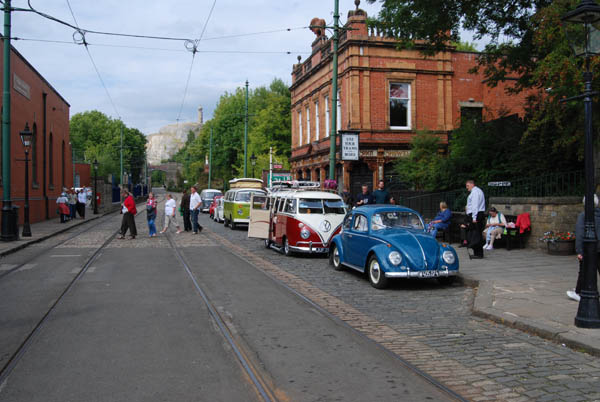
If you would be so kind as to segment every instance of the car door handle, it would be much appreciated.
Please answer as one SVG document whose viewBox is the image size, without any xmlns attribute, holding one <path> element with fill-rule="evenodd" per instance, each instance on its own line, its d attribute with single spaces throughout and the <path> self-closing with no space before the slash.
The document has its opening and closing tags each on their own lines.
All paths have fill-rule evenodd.
<svg viewBox="0 0 600 402">
<path fill-rule="evenodd" d="M 353 236 L 349 234 L 348 237 L 350 238 L 354 237 Z"/>
</svg>

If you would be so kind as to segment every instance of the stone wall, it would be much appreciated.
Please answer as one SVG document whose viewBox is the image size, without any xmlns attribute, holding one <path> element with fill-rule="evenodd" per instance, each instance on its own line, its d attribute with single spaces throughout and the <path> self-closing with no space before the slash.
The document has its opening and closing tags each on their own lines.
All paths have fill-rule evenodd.
<svg viewBox="0 0 600 402">
<path fill-rule="evenodd" d="M 513 198 L 491 197 L 489 207 L 494 206 L 502 213 L 506 215 L 517 215 L 527 212 L 530 214 L 531 222 L 531 233 L 528 238 L 526 248 L 545 248 L 545 244 L 538 240 L 546 231 L 570 231 L 574 232 L 576 219 L 578 214 L 583 211 L 582 197 L 567 197 Z"/>
</svg>

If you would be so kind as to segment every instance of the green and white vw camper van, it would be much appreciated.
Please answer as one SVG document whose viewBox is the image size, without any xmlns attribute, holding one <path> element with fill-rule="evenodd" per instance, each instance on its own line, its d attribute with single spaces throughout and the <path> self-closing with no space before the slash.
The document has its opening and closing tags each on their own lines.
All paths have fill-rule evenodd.
<svg viewBox="0 0 600 402">
<path fill-rule="evenodd" d="M 249 178 L 240 178 L 229 181 L 230 186 L 230 190 L 226 192 L 223 198 L 223 211 L 224 225 L 229 226 L 233 230 L 240 224 L 249 224 L 251 194 L 266 195 L 266 191 L 262 189 L 263 181 L 259 179 Z"/>
</svg>

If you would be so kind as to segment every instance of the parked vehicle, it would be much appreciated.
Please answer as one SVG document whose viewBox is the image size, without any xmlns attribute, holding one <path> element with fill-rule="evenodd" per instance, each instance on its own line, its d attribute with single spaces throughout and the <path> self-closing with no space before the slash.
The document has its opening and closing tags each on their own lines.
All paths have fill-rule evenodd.
<svg viewBox="0 0 600 402">
<path fill-rule="evenodd" d="M 254 196 L 252 206 L 248 236 L 251 237 L 264 239 L 266 247 L 271 247 L 281 250 L 287 255 L 297 252 L 304 253 L 327 253 L 329 249 L 329 243 L 332 237 L 340 231 L 343 220 L 347 212 L 346 206 L 340 196 L 332 192 L 297 189 L 288 191 L 279 191 L 272 193 L 268 196 Z"/>
<path fill-rule="evenodd" d="M 209 216 L 212 220 L 214 217 L 214 211 L 216 207 L 218 199 L 222 198 L 224 196 L 220 195 L 218 195 L 213 198 L 213 202 L 211 204 L 209 208 Z"/>
<path fill-rule="evenodd" d="M 208 212 L 213 200 L 215 196 L 220 195 L 223 193 L 219 190 L 211 189 L 205 189 L 200 192 L 201 203 L 201 211 L 204 212 Z"/>
<path fill-rule="evenodd" d="M 224 197 L 219 197 L 216 201 L 216 205 L 214 211 L 213 217 L 214 221 L 220 223 L 224 221 L 223 217 L 223 213 Z"/>
<path fill-rule="evenodd" d="M 253 194 L 266 196 L 266 191 L 262 190 L 262 179 L 243 178 L 241 179 L 235 179 L 230 181 L 230 190 L 226 192 L 224 197 L 223 212 L 224 225 L 229 226 L 233 230 L 240 224 L 249 224 L 250 204 L 251 198 Z"/>
<path fill-rule="evenodd" d="M 436 278 L 443 284 L 452 284 L 459 272 L 459 263 L 456 251 L 448 243 L 440 243 L 426 232 L 422 217 L 415 211 L 405 207 L 386 205 L 371 205 L 356 208 L 345 218 L 341 233 L 333 238 L 329 249 L 330 263 L 335 270 L 341 270 L 345 266 L 366 273 L 373 287 L 380 289 L 386 287 L 392 278 Z"/>
</svg>

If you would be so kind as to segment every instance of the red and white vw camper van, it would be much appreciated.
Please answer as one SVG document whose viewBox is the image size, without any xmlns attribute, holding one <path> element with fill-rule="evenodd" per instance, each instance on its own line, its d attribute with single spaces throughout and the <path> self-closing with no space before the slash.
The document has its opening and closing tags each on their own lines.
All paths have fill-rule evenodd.
<svg viewBox="0 0 600 402">
<path fill-rule="evenodd" d="M 265 245 L 283 251 L 287 256 L 294 252 L 303 253 L 324 253 L 328 252 L 329 243 L 332 237 L 340 231 L 343 220 L 347 212 L 347 208 L 340 196 L 332 192 L 316 190 L 296 189 L 291 189 L 287 191 L 277 191 L 265 196 L 254 195 L 251 206 L 248 236 L 251 237 L 264 239 Z"/>
</svg>

